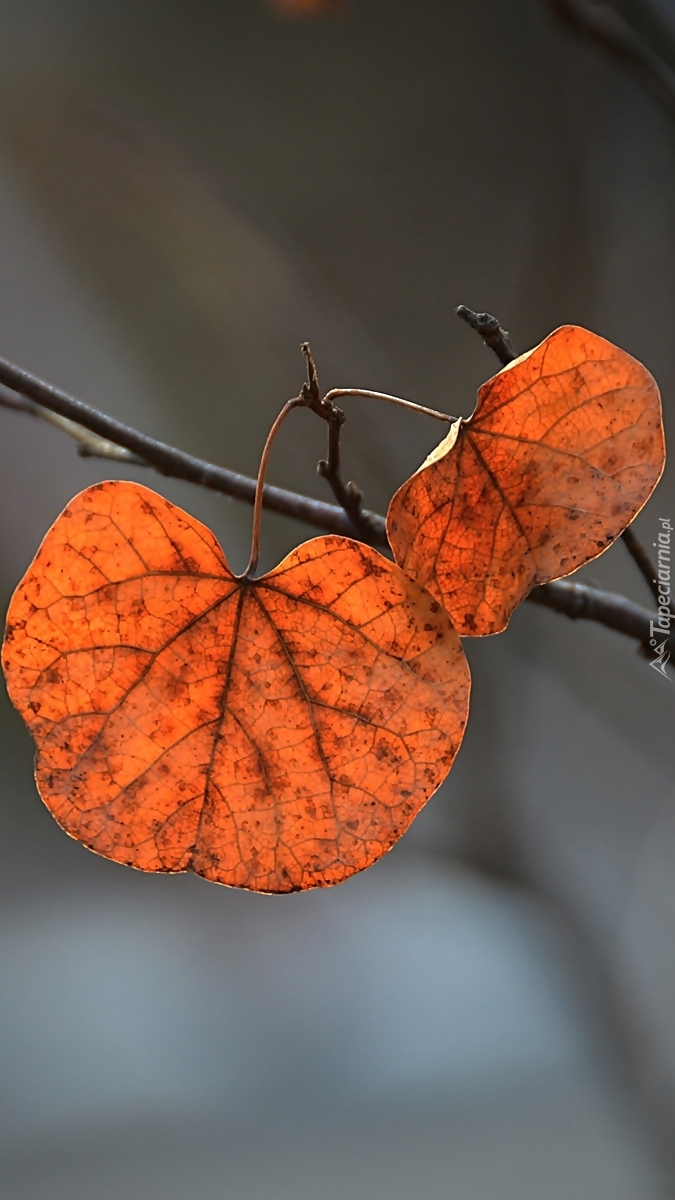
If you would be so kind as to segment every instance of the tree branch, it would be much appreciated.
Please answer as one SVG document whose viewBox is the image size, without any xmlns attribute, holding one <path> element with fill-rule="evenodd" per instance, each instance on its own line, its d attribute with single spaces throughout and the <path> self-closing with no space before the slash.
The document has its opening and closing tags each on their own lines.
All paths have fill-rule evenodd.
<svg viewBox="0 0 675 1200">
<path fill-rule="evenodd" d="M 94 434 L 106 443 L 130 452 L 134 459 L 125 459 L 153 468 L 163 475 L 186 480 L 249 503 L 255 499 L 256 480 L 199 459 L 152 438 L 103 414 L 0 358 L 0 383 L 11 389 L 15 396 L 0 390 L 0 405 L 15 411 L 48 419 L 51 414 L 64 418 L 58 426 L 81 444 L 83 433 Z M 646 650 L 650 649 L 651 623 L 657 615 L 623 597 L 580 583 L 558 581 L 535 588 L 526 599 L 577 620 L 582 619 L 597 622 L 638 641 Z M 304 522 L 322 531 L 364 540 L 364 531 L 370 544 L 388 549 L 385 518 L 367 510 L 361 513 L 362 527 L 356 529 L 348 514 L 342 508 L 276 487 L 266 486 L 263 495 L 264 507 Z"/>
<path fill-rule="evenodd" d="M 327 459 L 318 461 L 317 471 L 328 483 L 338 503 L 348 516 L 356 530 L 365 532 L 367 540 L 371 540 L 368 536 L 369 531 L 363 515 L 361 490 L 351 481 L 346 483 L 342 478 L 340 470 L 340 433 L 345 420 L 345 414 L 334 402 L 331 394 L 321 397 L 316 366 L 308 343 L 304 342 L 301 348 L 307 360 L 308 382 L 303 387 L 303 393 L 309 407 L 328 423 L 328 450 Z"/>
<path fill-rule="evenodd" d="M 561 580 L 534 588 L 527 598 L 531 602 L 550 608 L 574 620 L 581 619 L 594 621 L 637 640 L 646 652 L 653 653 L 651 623 L 656 621 L 658 614 L 649 611 L 625 597 L 577 582 Z M 670 653 L 675 657 L 675 639 L 672 635 L 666 642 Z"/>
<path fill-rule="evenodd" d="M 148 436 L 100 412 L 5 360 L 0 359 L 0 383 L 50 412 L 66 418 L 77 426 L 129 451 L 146 465 L 167 477 L 179 478 L 252 504 L 255 496 L 255 480 L 195 457 Z M 329 532 L 351 537 L 366 537 L 374 544 L 387 544 L 383 517 L 363 511 L 363 527 L 356 529 L 346 513 L 336 506 L 267 484 L 264 490 L 264 507 Z M 64 432 L 74 433 L 64 427 Z"/>
<path fill-rule="evenodd" d="M 147 465 L 144 460 L 123 447 L 89 432 L 80 425 L 41 406 L 30 400 L 17 396 L 0 386 L 0 406 L 41 418 L 72 437 L 77 443 L 78 454 L 82 457 L 93 457 L 140 465 Z"/>
</svg>

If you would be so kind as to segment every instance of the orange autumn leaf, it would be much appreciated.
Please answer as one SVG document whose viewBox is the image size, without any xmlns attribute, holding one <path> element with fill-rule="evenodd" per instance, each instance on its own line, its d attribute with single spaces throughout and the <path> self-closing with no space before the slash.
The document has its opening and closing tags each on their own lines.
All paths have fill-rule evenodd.
<svg viewBox="0 0 675 1200">
<path fill-rule="evenodd" d="M 155 493 L 131 482 L 107 482 L 82 491 L 55 522 L 10 604 L 3 662 L 11 698 L 27 722 L 38 747 L 36 777 L 41 796 L 65 831 L 102 855 L 146 871 L 193 871 L 213 881 L 264 892 L 284 892 L 333 884 L 370 865 L 391 847 L 446 776 L 462 738 L 468 708 L 469 674 L 460 643 L 440 605 L 374 549 L 338 536 L 317 537 L 292 553 L 276 569 L 258 580 L 236 579 L 211 531 Z"/>
<path fill-rule="evenodd" d="M 599 555 L 626 528 L 646 502 L 663 472 L 665 453 L 660 398 L 655 380 L 639 362 L 606 340 L 580 327 L 565 326 L 552 333 L 541 345 L 512 362 L 481 387 L 473 416 L 454 422 L 447 437 L 392 498 L 387 519 L 388 535 L 397 563 L 442 602 L 461 635 L 490 635 L 504 630 L 514 609 L 533 587 L 566 575 Z"/>
</svg>

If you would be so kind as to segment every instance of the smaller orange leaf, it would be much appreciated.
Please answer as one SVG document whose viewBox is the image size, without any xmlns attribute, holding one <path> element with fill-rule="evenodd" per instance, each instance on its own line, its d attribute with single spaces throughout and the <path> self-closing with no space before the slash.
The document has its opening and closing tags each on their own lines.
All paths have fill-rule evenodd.
<svg viewBox="0 0 675 1200">
<path fill-rule="evenodd" d="M 536 348 L 511 363 L 480 388 L 475 412 L 468 420 L 460 419 L 415 475 L 401 486 L 391 501 L 387 519 L 388 535 L 397 563 L 443 603 L 460 635 L 496 634 L 505 628 L 516 605 L 536 586 L 566 575 L 601 554 L 627 527 L 649 498 L 664 469 L 665 453 L 660 397 L 656 382 L 642 364 L 606 340 L 580 327 L 566 326 L 555 331 Z"/>
<path fill-rule="evenodd" d="M 148 871 L 193 871 L 213 881 L 258 891 L 285 892 L 334 884 L 369 866 L 390 848 L 444 779 L 462 740 L 468 710 L 469 672 L 460 643 L 441 605 L 376 550 L 342 537 L 321 537 L 304 544 L 260 580 L 234 577 L 211 531 L 154 492 L 133 483 L 107 482 L 82 491 L 55 522 L 11 601 L 2 658 L 10 695 L 37 742 L 36 780 L 43 799 L 65 831 L 105 857 Z"/>
</svg>

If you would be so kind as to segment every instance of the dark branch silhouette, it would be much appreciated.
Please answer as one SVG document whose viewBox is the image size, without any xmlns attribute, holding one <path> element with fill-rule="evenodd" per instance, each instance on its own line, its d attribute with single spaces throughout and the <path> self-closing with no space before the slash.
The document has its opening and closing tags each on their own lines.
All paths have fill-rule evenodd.
<svg viewBox="0 0 675 1200">
<path fill-rule="evenodd" d="M 650 635 L 649 622 L 655 618 L 641 606 L 623 596 L 576 582 L 561 580 L 534 588 L 527 598 L 531 602 L 545 606 L 574 619 L 583 619 L 595 621 L 638 640 L 646 650 L 650 648 Z"/>
<path fill-rule="evenodd" d="M 627 549 L 641 573 L 658 606 L 663 604 L 663 597 L 659 590 L 657 570 L 645 548 L 630 526 L 620 535 Z M 675 617 L 675 608 L 671 603 L 670 610 Z"/>
<path fill-rule="evenodd" d="M 303 343 L 301 348 L 306 358 L 308 373 L 308 382 L 302 387 L 308 406 L 328 423 L 328 442 L 327 459 L 319 461 L 317 469 L 319 474 L 326 479 L 338 503 L 350 519 L 354 528 L 365 534 L 365 540 L 370 541 L 368 525 L 364 520 L 362 505 L 362 493 L 355 483 L 343 481 L 340 470 L 340 433 L 345 420 L 345 413 L 329 398 L 322 397 L 319 386 L 317 369 L 308 343 Z"/>
<path fill-rule="evenodd" d="M 0 390 L 0 405 L 33 416 L 56 415 L 58 427 L 77 441 L 81 453 L 147 466 L 165 476 L 183 479 L 252 504 L 255 498 L 256 480 L 197 458 L 148 436 L 106 415 L 5 360 L 0 359 L 0 382 L 10 393 Z M 650 646 L 651 624 L 655 614 L 620 595 L 606 592 L 585 584 L 557 581 L 533 589 L 527 599 L 571 618 L 594 621 L 636 640 L 647 650 Z M 360 509 L 358 528 L 344 508 L 266 484 L 263 495 L 263 507 L 301 521 L 322 531 L 365 540 L 376 546 L 388 549 L 384 516 Z M 481 314 L 482 319 L 474 326 L 488 344 L 495 338 L 505 355 L 508 338 L 494 318 Z M 514 353 L 509 341 L 509 352 L 512 358 Z M 120 448 L 128 454 L 120 457 Z"/>
</svg>

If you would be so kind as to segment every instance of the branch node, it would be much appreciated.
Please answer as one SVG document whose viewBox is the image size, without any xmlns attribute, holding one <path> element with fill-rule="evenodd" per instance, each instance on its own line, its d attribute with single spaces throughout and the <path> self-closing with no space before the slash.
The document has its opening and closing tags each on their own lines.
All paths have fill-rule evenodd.
<svg viewBox="0 0 675 1200">
<path fill-rule="evenodd" d="M 306 360 L 308 376 L 308 381 L 302 385 L 302 396 L 305 404 L 318 414 L 327 419 L 327 415 L 324 409 L 324 403 L 321 396 L 318 380 L 318 375 L 315 362 L 308 342 L 302 342 L 301 348 Z"/>
<path fill-rule="evenodd" d="M 328 456 L 317 463 L 317 471 L 329 484 L 337 501 L 349 517 L 356 531 L 370 541 L 372 540 L 372 530 L 367 519 L 362 512 L 362 494 L 360 488 L 353 482 L 344 482 L 340 473 L 340 431 L 346 420 L 345 413 L 329 398 L 322 397 L 319 386 L 317 369 L 309 344 L 305 342 L 300 346 L 307 362 L 308 381 L 303 384 L 301 395 L 303 402 L 328 423 Z"/>
</svg>

